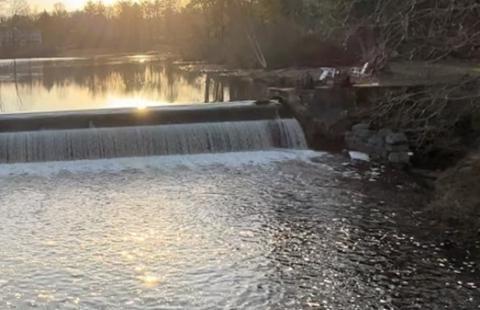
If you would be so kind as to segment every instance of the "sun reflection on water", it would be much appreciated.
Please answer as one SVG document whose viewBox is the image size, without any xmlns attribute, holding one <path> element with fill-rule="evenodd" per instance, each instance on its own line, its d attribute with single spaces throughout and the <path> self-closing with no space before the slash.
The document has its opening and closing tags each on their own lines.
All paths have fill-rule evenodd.
<svg viewBox="0 0 480 310">
<path fill-rule="evenodd" d="M 107 102 L 107 106 L 111 108 L 122 108 L 129 107 L 136 108 L 139 110 L 144 110 L 149 107 L 168 104 L 169 103 L 165 102 L 150 100 L 143 98 L 136 97 L 132 97 L 122 98 L 114 97 L 112 98 L 108 98 Z"/>
<path fill-rule="evenodd" d="M 158 286 L 160 284 L 161 280 L 158 276 L 151 274 L 145 274 L 139 277 L 138 278 L 146 288 L 154 288 Z"/>
</svg>

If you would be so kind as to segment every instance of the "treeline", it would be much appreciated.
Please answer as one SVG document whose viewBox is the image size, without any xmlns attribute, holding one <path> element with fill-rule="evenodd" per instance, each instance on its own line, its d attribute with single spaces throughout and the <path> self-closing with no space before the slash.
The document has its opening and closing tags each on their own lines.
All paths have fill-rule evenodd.
<svg viewBox="0 0 480 310">
<path fill-rule="evenodd" d="M 218 55 L 223 61 L 243 64 L 262 63 L 263 55 L 269 66 L 296 65 L 337 65 L 369 62 L 380 69 L 391 59 L 440 61 L 450 58 L 475 59 L 480 58 L 480 1 L 426 0 L 227 0 L 191 0 L 190 4 L 183 12 L 188 12 L 197 17 L 196 24 L 187 29 L 187 34 L 193 34 L 195 38 L 184 41 L 191 43 L 188 49 L 197 52 L 199 48 L 207 55 Z"/>
<path fill-rule="evenodd" d="M 81 11 L 67 12 L 62 4 L 56 5 L 53 11 L 34 14 L 14 12 L 0 22 L 2 26 L 41 30 L 44 45 L 58 49 L 110 48 L 116 50 L 134 50 L 139 51 L 169 47 L 189 58 L 200 58 L 246 66 L 321 65 L 349 64 L 369 61 L 380 67 L 390 58 L 440 60 L 451 57 L 470 58 L 479 56 L 480 38 L 480 4 L 474 1 L 430 0 L 214 0 L 158 0 L 130 1 L 120 0 L 110 7 L 99 1 L 89 1 Z"/>
<path fill-rule="evenodd" d="M 175 1 L 159 0 L 155 1 L 145 1 L 141 3 L 136 3 L 129 1 L 120 1 L 112 6 L 106 6 L 101 1 L 95 2 L 89 1 L 81 11 L 67 12 L 64 5 L 60 3 L 56 4 L 52 12 L 45 11 L 40 13 L 34 14 L 22 12 L 13 14 L 8 18 L 3 19 L 1 25 L 5 28 L 15 28 L 28 31 L 39 30 L 42 34 L 43 42 L 45 46 L 61 49 L 109 48 L 121 50 L 144 50 L 166 41 L 170 25 L 170 18 L 175 12 Z"/>
</svg>

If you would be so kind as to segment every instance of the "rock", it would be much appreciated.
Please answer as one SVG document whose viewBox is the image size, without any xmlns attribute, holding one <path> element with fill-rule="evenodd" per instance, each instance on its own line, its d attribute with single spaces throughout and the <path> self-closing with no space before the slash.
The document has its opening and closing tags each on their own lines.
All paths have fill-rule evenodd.
<svg viewBox="0 0 480 310">
<path fill-rule="evenodd" d="M 360 138 L 357 136 L 350 133 L 351 134 L 346 135 L 345 140 L 347 147 L 352 150 L 367 153 L 369 153 L 371 148 Z"/>
<path fill-rule="evenodd" d="M 379 160 L 385 159 L 387 154 L 385 147 L 385 141 L 383 137 L 378 134 L 375 134 L 368 139 L 368 144 L 369 152 L 368 152 L 371 156 L 373 158 Z"/>
<path fill-rule="evenodd" d="M 374 136 L 374 132 L 370 130 L 366 129 L 367 130 L 359 130 L 353 133 L 355 134 L 355 135 L 366 143 L 367 143 L 369 139 L 373 134 Z"/>
<path fill-rule="evenodd" d="M 370 156 L 368 154 L 360 152 L 352 151 L 351 152 L 350 150 L 349 155 L 352 160 L 360 161 L 364 161 L 369 162 L 370 160 Z"/>
<path fill-rule="evenodd" d="M 387 135 L 385 139 L 386 139 L 386 143 L 391 145 L 408 144 L 408 140 L 407 136 L 403 133 L 394 133 Z"/>
<path fill-rule="evenodd" d="M 362 140 L 366 143 L 371 136 L 374 135 L 374 131 L 373 131 L 369 129 L 369 125 L 365 123 L 361 123 L 356 125 L 355 124 L 352 128 L 352 131 L 353 135 L 354 135 Z"/>
<path fill-rule="evenodd" d="M 393 152 L 388 155 L 388 160 L 390 163 L 397 164 L 409 164 L 410 162 L 410 156 L 408 152 Z"/>
<path fill-rule="evenodd" d="M 387 144 L 385 148 L 387 152 L 395 152 L 393 153 L 400 152 L 406 152 L 406 153 L 410 152 L 410 147 L 406 144 L 401 144 L 397 145 Z"/>
<path fill-rule="evenodd" d="M 359 131 L 370 130 L 370 128 L 369 124 L 364 123 L 361 123 L 357 124 L 352 127 L 352 131 L 355 132 Z"/>
<path fill-rule="evenodd" d="M 358 124 L 352 127 L 352 134 L 356 137 L 360 138 L 361 140 L 365 140 L 366 143 L 368 139 L 368 138 L 374 134 L 374 132 L 370 130 L 368 125 L 366 124 Z"/>
<path fill-rule="evenodd" d="M 380 130 L 379 130 L 378 134 L 382 137 L 384 138 L 388 136 L 389 135 L 395 134 L 394 133 L 391 129 L 385 128 Z"/>
<path fill-rule="evenodd" d="M 377 134 L 372 136 L 368 139 L 368 143 L 370 146 L 377 147 L 383 147 L 385 144 L 385 140 L 381 135 Z"/>
<path fill-rule="evenodd" d="M 407 137 L 404 133 L 395 133 L 389 129 L 383 129 L 378 131 L 370 130 L 368 124 L 364 123 L 360 123 L 352 127 L 352 131 L 348 132 L 345 136 L 345 141 L 349 149 L 366 154 L 370 159 L 390 162 L 396 164 L 410 164 L 410 150 Z"/>
</svg>

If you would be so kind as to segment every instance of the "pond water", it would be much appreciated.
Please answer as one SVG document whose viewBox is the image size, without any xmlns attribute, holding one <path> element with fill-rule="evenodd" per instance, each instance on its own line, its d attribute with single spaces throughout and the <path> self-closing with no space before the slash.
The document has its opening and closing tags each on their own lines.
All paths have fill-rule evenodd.
<svg viewBox="0 0 480 310">
<path fill-rule="evenodd" d="M 240 83 L 217 78 L 200 72 L 189 72 L 180 70 L 178 65 L 159 56 L 145 55 L 133 55 L 131 56 L 107 56 L 91 58 L 60 58 L 0 60 L 0 113 L 67 110 L 101 108 L 130 107 L 142 107 L 150 106 L 250 99 L 252 97 L 242 93 L 244 86 Z"/>
<path fill-rule="evenodd" d="M 373 169 L 364 171 L 346 164 L 341 157 L 307 151 L 281 151 L 115 159 L 111 160 L 4 165 L 0 167 L 0 309 L 11 309 L 223 309 L 480 309 L 479 272 L 473 262 L 451 258 L 440 244 L 415 237 L 424 224 L 405 204 L 410 190 L 408 186 L 388 185 L 381 181 L 382 171 Z M 367 189 L 380 189 L 385 197 L 372 197 Z"/>
</svg>

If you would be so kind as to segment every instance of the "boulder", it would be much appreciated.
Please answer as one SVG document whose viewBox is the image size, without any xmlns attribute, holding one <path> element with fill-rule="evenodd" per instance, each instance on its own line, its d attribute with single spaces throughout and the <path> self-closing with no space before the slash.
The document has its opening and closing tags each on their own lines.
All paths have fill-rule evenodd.
<svg viewBox="0 0 480 310">
<path fill-rule="evenodd" d="M 366 143 L 367 143 L 371 136 L 375 134 L 375 132 L 371 130 L 359 130 L 353 133 L 359 138 Z"/>
<path fill-rule="evenodd" d="M 369 124 L 364 123 L 361 123 L 357 124 L 352 127 L 352 131 L 355 132 L 367 130 L 371 129 L 370 128 Z"/>
<path fill-rule="evenodd" d="M 350 158 L 354 161 L 363 161 L 368 162 L 370 161 L 370 157 L 368 154 L 360 152 L 352 151 L 350 151 L 349 154 Z"/>
<path fill-rule="evenodd" d="M 369 124 L 365 123 L 360 123 L 352 127 L 352 131 L 348 132 L 345 136 L 345 140 L 350 150 L 358 151 L 366 153 L 373 159 L 383 161 L 387 161 L 394 164 L 410 164 L 410 149 L 408 144 L 408 140 L 405 134 L 401 133 L 395 133 L 390 129 L 382 129 L 378 131 L 371 130 Z"/>
<path fill-rule="evenodd" d="M 390 133 L 392 134 L 388 134 L 385 139 L 386 139 L 386 143 L 391 145 L 408 144 L 408 140 L 407 136 L 403 133 Z"/>
<path fill-rule="evenodd" d="M 376 134 L 372 136 L 368 139 L 368 144 L 373 147 L 384 147 L 385 143 L 385 139 L 380 135 L 378 134 Z"/>
<path fill-rule="evenodd" d="M 378 134 L 384 138 L 385 138 L 390 135 L 394 134 L 394 133 L 391 129 L 385 128 L 384 129 L 380 129 L 378 132 Z"/>
<path fill-rule="evenodd" d="M 397 145 L 387 144 L 385 147 L 386 151 L 391 152 L 404 152 L 408 153 L 410 150 L 410 149 L 409 145 L 405 144 L 401 144 Z"/>
</svg>

